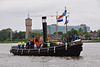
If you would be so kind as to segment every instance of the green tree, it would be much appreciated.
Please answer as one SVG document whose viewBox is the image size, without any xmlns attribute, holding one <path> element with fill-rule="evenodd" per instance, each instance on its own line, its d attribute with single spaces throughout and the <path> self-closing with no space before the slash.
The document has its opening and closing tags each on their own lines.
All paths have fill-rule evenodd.
<svg viewBox="0 0 100 67">
<path fill-rule="evenodd" d="M 72 28 L 71 31 L 72 35 L 73 35 L 77 34 L 78 36 L 78 31 Z"/>
<path fill-rule="evenodd" d="M 16 30 L 13 34 L 13 39 L 21 39 L 25 38 L 25 32 L 23 31 L 19 31 L 18 33 Z"/>
<path fill-rule="evenodd" d="M 97 30 L 97 33 L 100 33 L 100 30 Z"/>
<path fill-rule="evenodd" d="M 58 32 L 59 35 L 63 35 L 63 32 Z M 52 33 L 55 35 L 56 35 L 56 32 Z"/>
<path fill-rule="evenodd" d="M 62 37 L 68 38 L 67 37 L 66 33 L 65 32 Z"/>
<path fill-rule="evenodd" d="M 29 32 L 29 34 L 30 36 L 28 37 L 32 37 L 33 35 L 36 36 L 43 36 L 43 31 L 42 33 L 38 32 Z"/>
<path fill-rule="evenodd" d="M 81 28 L 79 28 L 79 32 L 83 32 L 83 29 Z"/>
<path fill-rule="evenodd" d="M 84 34 L 83 33 L 83 29 L 81 28 L 79 28 L 78 33 L 80 35 Z"/>
<path fill-rule="evenodd" d="M 56 35 L 56 32 L 52 33 L 55 35 Z"/>
<path fill-rule="evenodd" d="M 91 36 L 90 35 L 86 30 L 84 33 L 85 34 L 85 38 L 88 39 L 89 37 L 89 40 Z"/>
<path fill-rule="evenodd" d="M 73 35 L 71 31 L 68 31 L 68 36 Z"/>
<path fill-rule="evenodd" d="M 58 32 L 59 35 L 63 35 L 63 32 Z"/>
<path fill-rule="evenodd" d="M 10 33 L 11 29 L 9 28 L 5 29 L 4 29 L 0 31 L 0 41 L 5 41 L 6 39 L 10 39 Z"/>
<path fill-rule="evenodd" d="M 98 37 L 100 37 L 100 29 L 98 30 L 97 31 Z"/>
</svg>

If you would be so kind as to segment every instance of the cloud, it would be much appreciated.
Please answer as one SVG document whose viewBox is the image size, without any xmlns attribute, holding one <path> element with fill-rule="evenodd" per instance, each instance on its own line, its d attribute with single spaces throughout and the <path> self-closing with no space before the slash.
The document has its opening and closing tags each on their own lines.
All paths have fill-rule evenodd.
<svg viewBox="0 0 100 67">
<path fill-rule="evenodd" d="M 58 11 L 59 14 L 63 14 L 61 13 L 63 12 L 65 8 L 64 7 L 66 6 L 68 11 L 70 12 L 70 18 L 69 16 L 70 23 L 69 21 L 68 25 L 79 25 L 81 23 L 86 23 L 89 27 L 90 25 L 91 29 L 95 30 L 96 29 L 100 29 L 100 28 L 96 28 L 100 26 L 99 20 L 100 21 L 99 17 L 100 17 L 99 13 L 100 11 L 100 6 L 99 8 L 100 1 L 98 0 L 0 0 L 0 22 L 1 20 L 0 25 L 0 29 L 6 28 L 9 27 L 13 29 L 14 30 L 25 30 L 25 18 L 27 18 L 28 9 L 29 7 L 29 11 L 30 15 L 56 15 L 56 11 Z M 35 29 L 38 28 L 42 28 L 41 22 L 42 24 L 41 17 L 31 17 L 33 20 L 33 27 L 31 28 Z M 56 21 L 55 17 L 53 18 L 48 17 L 47 21 L 49 25 L 55 23 L 56 23 Z M 62 23 L 58 25 L 63 25 L 63 23 Z M 38 24 L 38 26 L 35 25 Z"/>
</svg>

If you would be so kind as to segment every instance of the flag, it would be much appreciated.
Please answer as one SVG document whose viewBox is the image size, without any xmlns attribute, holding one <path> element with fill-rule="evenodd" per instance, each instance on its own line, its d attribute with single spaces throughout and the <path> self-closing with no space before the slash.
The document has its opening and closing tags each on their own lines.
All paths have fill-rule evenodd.
<svg viewBox="0 0 100 67">
<path fill-rule="evenodd" d="M 63 14 L 57 18 L 59 19 L 66 15 L 66 9 Z"/>
<path fill-rule="evenodd" d="M 63 14 L 58 17 L 57 20 L 58 22 L 62 22 L 63 20 L 63 16 L 67 15 L 66 14 L 66 9 Z"/>
<path fill-rule="evenodd" d="M 68 22 L 68 20 L 66 18 L 65 24 L 69 23 Z"/>
<path fill-rule="evenodd" d="M 69 21 L 68 17 L 70 16 L 68 14 L 66 17 L 65 23 L 66 25 Z"/>
<path fill-rule="evenodd" d="M 62 15 L 57 18 L 58 19 L 59 19 L 63 17 Z"/>
<path fill-rule="evenodd" d="M 63 21 L 63 19 L 59 19 L 56 21 L 61 22 Z"/>
<path fill-rule="evenodd" d="M 67 15 L 66 14 L 66 9 L 62 15 L 63 16 Z"/>
<path fill-rule="evenodd" d="M 62 22 L 63 20 L 63 16 L 62 15 L 58 17 L 57 20 L 58 22 Z"/>
</svg>

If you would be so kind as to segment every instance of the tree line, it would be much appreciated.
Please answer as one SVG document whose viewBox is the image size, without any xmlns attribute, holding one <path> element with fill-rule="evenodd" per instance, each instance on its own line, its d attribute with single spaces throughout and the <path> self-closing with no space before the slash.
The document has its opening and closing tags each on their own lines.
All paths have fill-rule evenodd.
<svg viewBox="0 0 100 67">
<path fill-rule="evenodd" d="M 25 38 L 25 31 L 21 31 L 17 32 L 18 31 L 12 31 L 12 29 L 8 28 L 6 29 L 4 29 L 0 31 L 0 41 L 3 41 L 16 39 L 21 39 Z"/>
<path fill-rule="evenodd" d="M 12 31 L 12 29 L 8 28 L 6 29 L 4 29 L 0 31 L 0 41 L 5 41 L 16 40 L 16 41 L 24 39 L 25 40 L 25 34 L 27 32 L 23 31 L 18 31 L 20 32 L 16 31 Z M 90 32 L 84 31 L 82 31 L 84 30 L 80 28 L 79 30 L 76 30 L 72 28 L 70 32 L 69 30 L 68 33 L 69 37 L 71 35 L 77 34 L 78 35 L 85 35 L 85 38 L 90 38 L 92 36 L 88 33 Z M 33 35 L 36 36 L 43 36 L 43 31 L 42 33 L 38 32 L 29 32 L 29 36 L 30 35 L 28 39 L 27 38 L 26 40 L 29 40 L 29 38 L 33 36 Z M 62 32 L 58 32 L 58 34 L 63 35 L 61 36 L 66 37 L 66 33 L 63 34 Z M 100 30 L 96 30 L 98 31 L 96 32 L 100 34 Z M 55 32 L 53 35 L 55 35 L 57 33 Z M 100 36 L 100 35 L 99 34 L 99 36 Z"/>
<path fill-rule="evenodd" d="M 86 39 L 91 37 L 92 36 L 88 33 L 90 32 L 85 31 L 84 32 L 82 28 L 79 28 L 79 30 L 75 30 L 73 27 L 70 32 L 69 30 L 68 32 L 68 36 L 77 34 L 78 36 L 81 35 L 85 35 L 85 37 Z M 66 34 L 63 34 L 64 37 L 66 37 Z"/>
<path fill-rule="evenodd" d="M 34 32 L 29 32 L 29 36 L 30 35 L 28 39 L 25 39 L 25 33 L 27 32 L 23 31 L 19 31 L 19 33 L 16 29 L 16 31 L 12 31 L 12 29 L 8 28 L 6 29 L 4 29 L 0 31 L 0 41 L 20 41 L 18 40 L 22 41 L 21 40 L 27 41 L 25 40 L 30 40 L 30 37 L 34 36 L 32 35 L 37 36 L 42 36 L 43 34 L 44 33 Z"/>
</svg>

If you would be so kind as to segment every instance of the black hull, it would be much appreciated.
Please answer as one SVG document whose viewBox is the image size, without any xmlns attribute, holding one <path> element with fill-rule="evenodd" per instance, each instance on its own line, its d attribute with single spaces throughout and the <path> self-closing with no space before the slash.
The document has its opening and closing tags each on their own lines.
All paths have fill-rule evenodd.
<svg viewBox="0 0 100 67">
<path fill-rule="evenodd" d="M 62 45 L 49 47 L 42 48 L 34 49 L 23 49 L 13 48 L 9 51 L 15 55 L 28 55 L 41 56 L 79 56 L 81 51 L 82 51 L 82 43 L 79 43 L 79 44 L 71 46 L 67 46 L 67 47 L 66 49 L 66 45 Z"/>
</svg>

